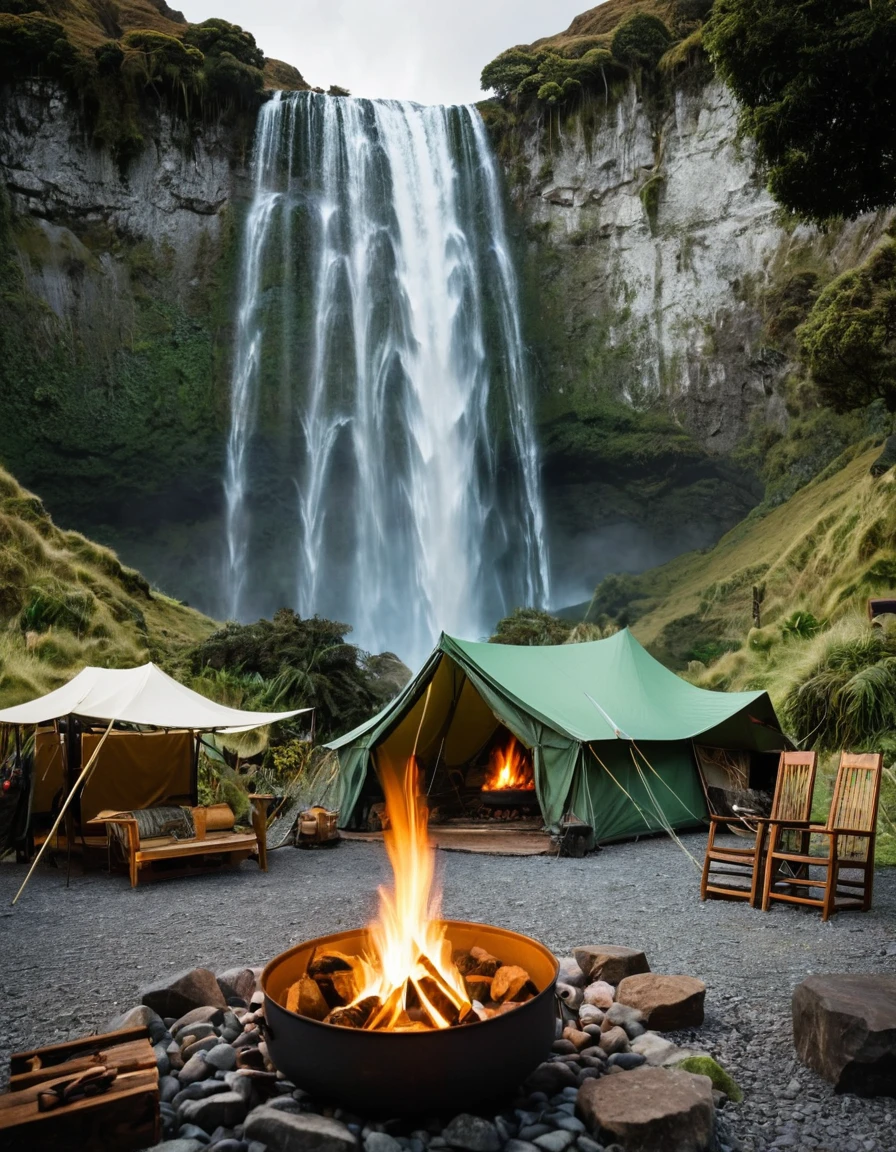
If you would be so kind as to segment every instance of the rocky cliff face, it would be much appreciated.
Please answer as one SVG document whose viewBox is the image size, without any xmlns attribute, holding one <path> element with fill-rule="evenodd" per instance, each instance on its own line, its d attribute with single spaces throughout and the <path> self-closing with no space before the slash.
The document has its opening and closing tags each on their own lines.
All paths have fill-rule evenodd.
<svg viewBox="0 0 896 1152">
<path fill-rule="evenodd" d="M 530 327 L 540 368 L 546 474 L 556 548 L 571 558 L 587 584 L 603 571 L 653 562 L 710 543 L 762 497 L 752 477 L 730 464 L 731 454 L 758 423 L 787 429 L 784 381 L 795 365 L 766 330 L 774 294 L 807 269 L 824 280 L 863 258 L 880 237 L 886 221 L 872 216 L 824 234 L 784 220 L 755 169 L 749 142 L 738 140 L 735 106 L 721 83 L 680 82 L 659 107 L 641 98 L 632 84 L 588 117 L 545 124 L 525 135 L 511 177 L 527 240 Z"/>
<path fill-rule="evenodd" d="M 0 195 L 6 189 L 6 208 L 0 215 L 0 256 L 7 276 L 0 306 L 0 383 L 4 412 L 0 427 L 0 456 L 22 481 L 38 490 L 60 522 L 95 532 L 182 595 L 195 596 L 210 573 L 207 558 L 214 549 L 210 525 L 220 503 L 223 444 L 226 435 L 235 202 L 245 184 L 246 134 L 208 126 L 190 131 L 164 114 L 155 117 L 149 145 L 122 175 L 108 152 L 92 146 L 75 107 L 53 86 L 33 83 L 0 90 Z"/>
</svg>

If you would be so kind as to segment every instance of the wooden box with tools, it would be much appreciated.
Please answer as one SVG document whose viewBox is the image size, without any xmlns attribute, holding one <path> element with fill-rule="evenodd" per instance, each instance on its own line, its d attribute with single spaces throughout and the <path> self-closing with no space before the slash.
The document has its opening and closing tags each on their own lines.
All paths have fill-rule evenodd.
<svg viewBox="0 0 896 1152">
<path fill-rule="evenodd" d="M 114 1148 L 118 1152 L 131 1152 L 157 1144 L 160 1138 L 158 1074 L 155 1057 L 146 1028 L 140 1027 L 92 1036 L 11 1056 L 9 1091 L 0 1097 L 0 1146 L 13 1152 L 19 1148 L 31 1152 L 102 1152 Z"/>
</svg>

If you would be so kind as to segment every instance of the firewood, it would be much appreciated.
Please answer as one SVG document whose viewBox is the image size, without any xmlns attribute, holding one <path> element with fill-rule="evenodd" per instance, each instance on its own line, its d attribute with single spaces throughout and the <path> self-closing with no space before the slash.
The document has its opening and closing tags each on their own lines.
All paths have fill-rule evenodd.
<svg viewBox="0 0 896 1152">
<path fill-rule="evenodd" d="M 304 1016 L 317 1020 L 324 1020 L 330 1011 L 330 1007 L 322 993 L 316 981 L 307 976 L 298 981 L 298 1011 Z"/>
<path fill-rule="evenodd" d="M 334 971 L 330 978 L 334 992 L 340 999 L 343 1004 L 351 1004 L 362 990 L 358 986 L 356 973 L 354 969 L 348 971 Z"/>
<path fill-rule="evenodd" d="M 483 1002 L 491 998 L 491 989 L 493 978 L 485 976 L 472 975 L 465 978 L 465 985 L 470 999 Z"/>
<path fill-rule="evenodd" d="M 297 982 L 290 986 L 287 992 L 286 1009 L 291 1012 L 300 1012 L 299 1001 L 300 1003 L 300 990 L 299 988 L 300 982 Z"/>
<path fill-rule="evenodd" d="M 388 1029 L 394 1026 L 401 1012 L 405 999 L 407 987 L 407 981 L 405 983 L 393 989 L 387 998 L 371 1015 L 364 1027 L 371 1030 L 382 1028 Z"/>
<path fill-rule="evenodd" d="M 499 1003 L 503 1003 L 509 1000 L 516 1000 L 521 993 L 528 991 L 527 987 L 530 983 L 530 977 L 526 970 L 518 966 L 506 965 L 498 970 L 492 983 L 491 992 L 492 998 Z"/>
<path fill-rule="evenodd" d="M 462 976 L 467 976 L 476 969 L 478 962 L 469 951 L 458 950 L 453 953 L 453 961 L 457 969 Z"/>
<path fill-rule="evenodd" d="M 324 1023 L 355 1029 L 362 1029 L 367 1025 L 372 1013 L 381 1005 L 377 997 L 367 997 L 359 1003 L 337 1008 L 325 1016 Z"/>
<path fill-rule="evenodd" d="M 498 970 L 502 965 L 502 961 L 489 953 L 484 949 L 474 946 L 470 951 L 471 955 L 476 961 L 475 974 L 493 977 Z"/>
<path fill-rule="evenodd" d="M 319 975 L 329 975 L 338 971 L 350 971 L 355 967 L 356 959 L 335 950 L 326 950 L 315 953 L 308 965 L 307 974 L 315 979 Z"/>
</svg>

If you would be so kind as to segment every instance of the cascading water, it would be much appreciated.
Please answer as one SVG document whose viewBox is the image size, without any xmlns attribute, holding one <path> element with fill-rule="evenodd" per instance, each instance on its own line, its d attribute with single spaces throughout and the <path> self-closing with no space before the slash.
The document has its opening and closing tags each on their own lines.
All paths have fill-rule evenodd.
<svg viewBox="0 0 896 1152">
<path fill-rule="evenodd" d="M 498 176 L 481 119 L 473 107 L 423 107 L 408 103 L 277 93 L 260 112 L 255 145 L 255 184 L 244 235 L 225 490 L 227 515 L 226 611 L 241 620 L 289 605 L 305 616 L 317 613 L 353 624 L 355 641 L 372 651 L 392 650 L 414 665 L 428 652 L 441 629 L 476 639 L 513 605 L 544 603 L 548 582 L 536 444 L 521 340 L 516 281 L 506 237 Z"/>
</svg>

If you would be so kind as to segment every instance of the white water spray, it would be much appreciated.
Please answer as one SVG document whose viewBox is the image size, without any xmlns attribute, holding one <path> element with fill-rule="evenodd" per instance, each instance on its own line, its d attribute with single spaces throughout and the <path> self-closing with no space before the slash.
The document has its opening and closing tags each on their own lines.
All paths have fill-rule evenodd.
<svg viewBox="0 0 896 1152">
<path fill-rule="evenodd" d="M 238 620 L 288 604 L 305 616 L 316 613 L 352 623 L 355 641 L 371 651 L 393 650 L 413 665 L 423 659 L 441 630 L 476 639 L 513 606 L 544 604 L 549 584 L 536 445 L 520 328 L 516 281 L 506 236 L 498 175 L 477 110 L 278 93 L 261 111 L 256 139 L 254 195 L 245 226 L 225 492 L 227 507 L 227 610 Z"/>
</svg>

